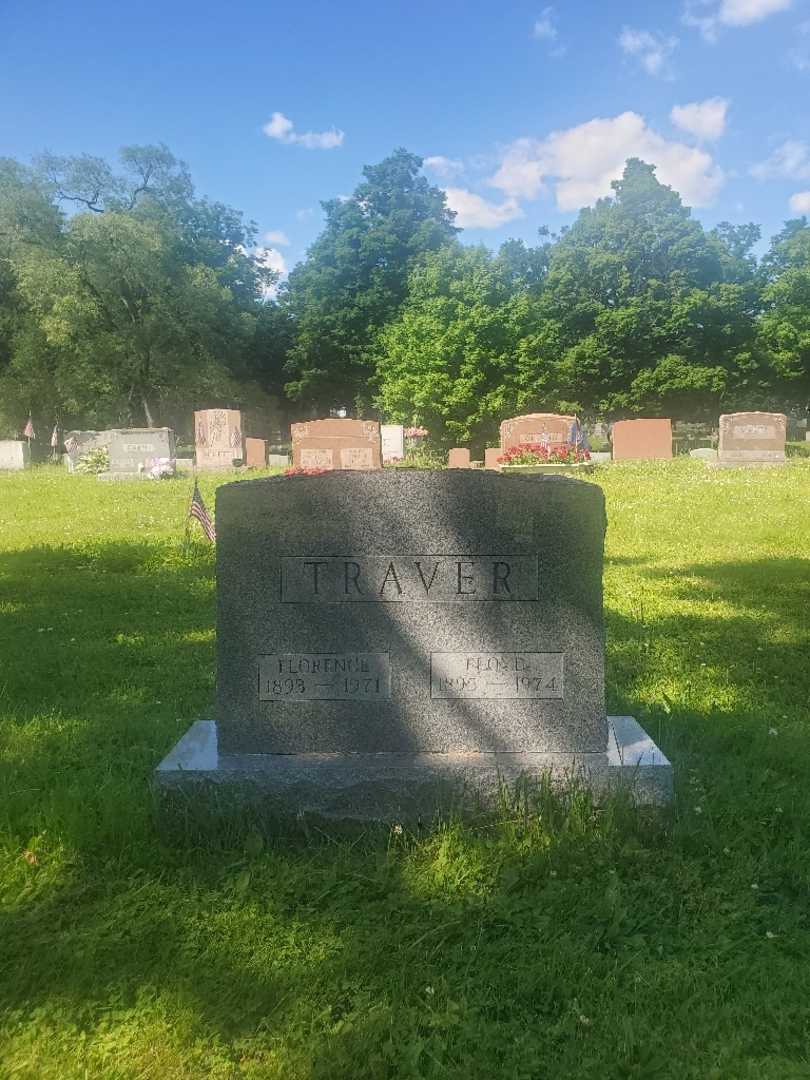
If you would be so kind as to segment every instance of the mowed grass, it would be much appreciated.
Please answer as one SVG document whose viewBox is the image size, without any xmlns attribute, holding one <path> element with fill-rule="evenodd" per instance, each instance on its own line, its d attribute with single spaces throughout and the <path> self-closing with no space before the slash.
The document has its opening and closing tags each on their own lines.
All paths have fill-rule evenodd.
<svg viewBox="0 0 810 1080">
<path fill-rule="evenodd" d="M 609 709 L 637 716 L 675 763 L 678 791 L 675 812 L 653 821 L 618 804 L 596 811 L 582 793 L 560 800 L 540 789 L 529 808 L 474 825 L 444 822 L 424 832 L 367 830 L 343 837 L 308 830 L 170 846 L 155 830 L 148 787 L 152 768 L 213 697 L 213 552 L 203 543 L 181 544 L 190 485 L 183 481 L 106 485 L 47 469 L 0 479 L 0 1077 L 134 1077 L 370 1078 L 643 1078 L 781 1080 L 810 1076 L 810 461 L 772 472 L 712 472 L 689 460 L 612 467 L 598 472 L 608 503 L 606 585 Z M 214 479 L 200 485 L 212 506 Z"/>
</svg>

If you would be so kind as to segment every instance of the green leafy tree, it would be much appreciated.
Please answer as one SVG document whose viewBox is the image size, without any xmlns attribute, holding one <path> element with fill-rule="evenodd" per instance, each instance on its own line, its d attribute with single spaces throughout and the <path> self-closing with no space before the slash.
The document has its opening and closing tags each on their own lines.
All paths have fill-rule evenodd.
<svg viewBox="0 0 810 1080">
<path fill-rule="evenodd" d="M 515 400 L 510 377 L 517 343 L 525 331 L 531 305 L 526 293 L 515 292 L 513 257 L 517 250 L 513 245 L 498 259 L 484 249 L 452 245 L 426 257 L 411 273 L 408 297 L 397 318 L 384 328 L 376 340 L 379 392 L 376 401 L 383 413 L 392 420 L 425 426 L 439 446 L 472 444 L 477 450 L 496 437 L 499 418 L 508 414 Z"/>
<path fill-rule="evenodd" d="M 237 212 L 221 204 L 195 198 L 188 171 L 164 146 L 129 147 L 122 150 L 120 173 L 99 158 L 42 156 L 31 170 L 13 163 L 0 163 L 0 390 L 7 412 L 33 411 L 87 423 L 168 421 L 200 401 L 238 402 L 256 380 L 259 320 L 264 297 L 276 279 L 254 251 L 256 227 Z M 66 221 L 58 204 L 75 211 Z M 260 341 L 269 341 L 266 326 Z"/>
<path fill-rule="evenodd" d="M 761 323 L 761 341 L 768 351 L 777 375 L 783 381 L 783 397 L 800 404 L 805 411 L 810 410 L 810 226 L 806 217 L 788 221 L 782 231 L 773 238 L 769 252 L 763 261 L 763 270 L 766 282 L 763 292 L 765 310 Z"/>
<path fill-rule="evenodd" d="M 323 232 L 308 251 L 306 260 L 292 271 L 281 299 L 295 325 L 295 340 L 286 363 L 290 378 L 287 392 L 315 412 L 328 410 L 331 406 L 355 404 L 361 410 L 370 400 L 369 382 L 374 370 L 373 344 L 377 334 L 395 315 L 407 294 L 409 272 L 422 256 L 447 244 L 457 233 L 442 190 L 430 185 L 420 172 L 422 159 L 401 149 L 380 163 L 363 169 L 365 179 L 348 199 L 335 199 L 322 203 L 327 220 Z"/>
<path fill-rule="evenodd" d="M 725 225 L 707 234 L 674 191 L 656 180 L 654 167 L 631 158 L 621 179 L 612 183 L 613 196 L 581 211 L 575 224 L 553 246 L 540 300 L 537 339 L 522 344 L 520 366 L 524 401 L 606 415 L 715 413 L 720 400 L 753 378 L 758 286 L 751 250 L 759 235 L 755 225 L 738 229 Z"/>
</svg>

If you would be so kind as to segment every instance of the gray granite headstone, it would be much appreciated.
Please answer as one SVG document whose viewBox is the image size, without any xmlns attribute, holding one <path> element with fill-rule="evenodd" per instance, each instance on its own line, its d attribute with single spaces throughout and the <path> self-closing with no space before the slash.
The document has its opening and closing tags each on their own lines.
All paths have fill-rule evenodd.
<svg viewBox="0 0 810 1080">
<path fill-rule="evenodd" d="M 217 491 L 217 719 L 196 721 L 156 770 L 156 786 L 170 807 L 180 792 L 196 801 L 215 791 L 214 808 L 225 789 L 270 814 L 311 812 L 323 817 L 397 820 L 429 816 L 447 807 L 498 805 L 504 788 L 545 772 L 561 778 L 583 770 L 595 791 L 627 784 L 640 802 L 666 803 L 672 795 L 672 772 L 668 761 L 633 718 L 605 716 L 602 580 L 605 509 L 601 487 L 562 477 L 506 476 L 486 470 L 389 470 L 271 478 L 225 485 Z"/>
<path fill-rule="evenodd" d="M 109 443 L 110 474 L 118 474 L 137 475 L 146 470 L 159 458 L 175 459 L 175 443 L 174 432 L 168 428 L 133 428 L 113 431 Z"/>
<path fill-rule="evenodd" d="M 0 440 L 0 470 L 19 471 L 30 466 L 30 452 L 27 442 L 20 440 Z"/>
<path fill-rule="evenodd" d="M 606 741 L 602 613 L 602 561 L 605 514 L 601 488 L 586 484 L 439 471 L 269 479 L 220 487 L 217 498 L 218 661 L 217 700 L 220 745 L 225 751 L 255 753 L 461 751 L 597 751 Z"/>
</svg>

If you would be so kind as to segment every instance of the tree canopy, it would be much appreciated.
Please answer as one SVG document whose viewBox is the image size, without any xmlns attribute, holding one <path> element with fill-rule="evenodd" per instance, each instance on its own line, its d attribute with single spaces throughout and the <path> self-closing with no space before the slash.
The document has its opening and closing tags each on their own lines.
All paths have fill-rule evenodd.
<svg viewBox="0 0 810 1080">
<path fill-rule="evenodd" d="M 542 228 L 534 245 L 510 239 L 496 252 L 463 244 L 444 193 L 421 174 L 422 159 L 402 149 L 366 169 L 352 196 L 326 200 L 324 228 L 284 283 L 267 266 L 255 225 L 234 208 L 197 196 L 189 171 L 165 146 L 124 147 L 115 166 L 97 157 L 43 155 L 30 165 L 0 158 L 0 423 L 6 434 L 17 432 L 30 409 L 45 422 L 94 426 L 125 423 L 189 423 L 192 409 L 212 404 L 249 405 L 286 395 L 292 416 L 323 415 L 340 408 L 427 427 L 438 445 L 492 442 L 503 416 L 531 410 L 556 410 L 609 419 L 640 415 L 707 420 L 733 408 L 775 408 L 806 412 L 810 402 L 810 229 L 806 217 L 787 222 L 758 261 L 759 228 L 755 224 L 703 227 L 675 191 L 657 181 L 654 164 L 631 158 L 609 196 L 584 209 L 557 237 Z"/>
</svg>

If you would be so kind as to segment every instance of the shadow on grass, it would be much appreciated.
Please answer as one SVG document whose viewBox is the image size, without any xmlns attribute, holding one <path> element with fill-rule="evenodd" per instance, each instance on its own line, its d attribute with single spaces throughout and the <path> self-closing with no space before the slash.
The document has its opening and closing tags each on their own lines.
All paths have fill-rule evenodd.
<svg viewBox="0 0 810 1080">
<path fill-rule="evenodd" d="M 131 1013 L 184 1019 L 186 1047 L 198 1039 L 235 1069 L 242 1059 L 271 1074 L 308 1077 L 491 1076 L 497 1061 L 509 1076 L 641 1076 L 702 1077 L 729 1053 L 728 1075 L 743 1076 L 742 1063 L 778 1055 L 797 1063 L 805 1052 L 799 972 L 807 969 L 805 851 L 800 832 L 810 813 L 807 743 L 809 563 L 798 559 L 692 565 L 673 578 L 650 568 L 636 571 L 678 601 L 678 611 L 639 621 L 608 611 L 610 710 L 635 714 L 650 726 L 667 707 L 661 747 L 672 756 L 694 801 L 708 791 L 703 818 L 674 824 L 673 832 L 620 812 L 596 813 L 585 798 L 542 798 L 530 813 L 504 814 L 472 829 L 447 822 L 425 837 L 369 830 L 346 840 L 315 833 L 269 846 L 254 834 L 228 850 L 167 850 L 153 834 L 145 789 L 153 766 L 211 697 L 213 602 L 210 552 L 114 543 L 67 550 L 42 549 L 0 557 L 0 632 L 5 736 L 3 829 L 21 849 L 39 835 L 34 866 L 14 859 L 21 886 L 2 916 L 0 1003 L 18 1023 L 40 1014 L 103 1039 Z M 70 849 L 65 864 L 47 885 L 49 851 L 57 836 Z M 774 802 L 795 791 L 783 834 L 774 831 Z M 698 989 L 709 973 L 721 1000 L 701 1009 Z M 779 953 L 765 939 L 771 925 L 793 943 Z M 750 893 L 751 880 L 767 882 L 768 910 Z M 767 735 L 782 715 L 791 718 L 782 740 Z M 732 610 L 719 619 L 704 608 L 716 599 Z M 740 853 L 723 865 L 723 850 Z"/>
</svg>

